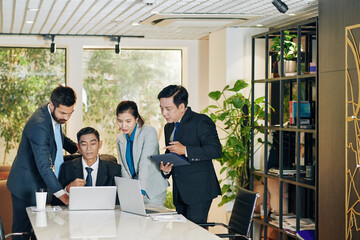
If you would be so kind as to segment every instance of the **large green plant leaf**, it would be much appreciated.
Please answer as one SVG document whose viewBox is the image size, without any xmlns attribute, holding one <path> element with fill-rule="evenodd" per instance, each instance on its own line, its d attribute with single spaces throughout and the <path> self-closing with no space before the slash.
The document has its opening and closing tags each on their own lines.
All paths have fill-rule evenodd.
<svg viewBox="0 0 360 240">
<path fill-rule="evenodd" d="M 245 105 L 245 101 L 244 101 L 243 97 L 239 96 L 241 97 L 237 97 L 233 99 L 232 98 L 232 102 L 234 107 L 240 109 Z"/>
<path fill-rule="evenodd" d="M 212 91 L 214 92 L 210 92 L 208 95 L 210 98 L 216 101 L 219 100 L 220 96 L 221 98 L 221 92 L 219 91 Z"/>
<path fill-rule="evenodd" d="M 241 79 L 239 81 L 238 79 L 235 83 L 233 88 L 229 89 L 229 91 L 232 91 L 237 92 L 241 90 L 242 89 L 246 88 L 248 85 L 248 84 L 245 80 Z"/>
</svg>

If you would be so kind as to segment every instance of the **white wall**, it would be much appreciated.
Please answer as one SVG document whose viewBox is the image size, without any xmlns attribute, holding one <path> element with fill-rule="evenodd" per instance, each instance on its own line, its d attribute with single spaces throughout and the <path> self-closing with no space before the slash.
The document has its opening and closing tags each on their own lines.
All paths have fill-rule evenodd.
<svg viewBox="0 0 360 240">
<path fill-rule="evenodd" d="M 236 28 L 228 28 L 210 34 L 209 39 L 209 91 L 221 90 L 228 84 L 232 84 L 239 79 L 248 79 L 249 87 L 242 93 L 249 97 L 250 90 L 251 70 L 251 48 L 252 40 L 251 36 L 267 31 L 268 29 Z M 227 204 L 226 207 L 218 208 L 215 206 L 222 200 L 219 196 L 212 205 L 211 212 L 209 218 L 214 220 L 226 222 L 227 218 L 226 211 L 231 211 L 232 207 L 232 204 Z M 263 60 L 265 56 L 265 47 L 263 53 L 259 52 L 256 53 L 255 58 L 258 62 L 265 62 Z M 259 66 L 255 76 L 258 78 L 264 78 L 263 66 Z M 221 167 L 219 163 L 215 161 L 215 167 L 219 173 Z M 257 160 L 257 167 L 259 166 L 260 152 L 255 157 Z M 225 134 L 220 130 L 218 129 L 219 137 L 223 138 Z M 263 90 L 258 87 L 258 91 L 255 95 L 263 94 Z M 221 175 L 218 175 L 218 178 L 225 179 L 225 172 Z M 208 104 L 213 104 L 210 100 Z M 259 45 L 263 43 L 255 43 Z"/>
</svg>

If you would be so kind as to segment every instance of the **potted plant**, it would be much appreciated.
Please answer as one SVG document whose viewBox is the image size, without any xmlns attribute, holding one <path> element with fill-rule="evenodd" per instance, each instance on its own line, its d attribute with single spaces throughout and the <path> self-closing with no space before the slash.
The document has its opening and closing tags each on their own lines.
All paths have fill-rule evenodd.
<svg viewBox="0 0 360 240">
<path fill-rule="evenodd" d="M 284 65 L 284 71 L 286 76 L 293 75 L 294 72 L 295 73 L 296 62 L 297 56 L 297 43 L 293 42 L 293 39 L 297 37 L 296 35 L 292 34 L 291 35 L 289 31 L 284 31 L 284 45 L 283 43 L 284 49 L 283 53 Z M 277 57 L 279 73 L 281 72 L 280 55 L 281 57 L 281 40 L 280 36 L 278 36 L 273 39 L 273 44 L 270 48 L 271 51 L 273 51 L 277 52 Z"/>
<path fill-rule="evenodd" d="M 249 164 L 250 156 L 251 126 L 250 117 L 251 102 L 249 98 L 244 96 L 240 91 L 249 85 L 245 80 L 237 80 L 232 88 L 228 85 L 221 91 L 214 91 L 207 94 L 210 98 L 216 101 L 216 105 L 210 105 L 201 112 L 206 113 L 210 113 L 210 117 L 214 121 L 218 128 L 224 131 L 226 135 L 222 140 L 222 157 L 215 160 L 219 161 L 222 167 L 220 173 L 227 172 L 226 178 L 219 180 L 223 183 L 222 190 L 222 201 L 218 204 L 220 206 L 235 199 L 237 191 L 239 186 L 246 188 L 249 186 Z M 258 120 L 264 119 L 265 114 L 264 107 L 264 97 L 260 97 L 254 101 L 254 126 L 259 126 Z M 255 135 L 259 129 L 254 129 Z M 262 143 L 260 137 L 257 142 Z"/>
</svg>

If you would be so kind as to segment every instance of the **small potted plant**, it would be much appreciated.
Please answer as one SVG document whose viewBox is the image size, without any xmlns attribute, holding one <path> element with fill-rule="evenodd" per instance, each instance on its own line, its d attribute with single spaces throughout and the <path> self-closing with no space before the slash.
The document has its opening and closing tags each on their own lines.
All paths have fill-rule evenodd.
<svg viewBox="0 0 360 240">
<path fill-rule="evenodd" d="M 296 74 L 295 67 L 296 67 L 297 53 L 297 43 L 293 42 L 292 40 L 297 37 L 296 35 L 292 34 L 291 35 L 289 31 L 284 31 L 284 53 L 283 57 L 284 61 L 284 68 L 285 76 L 289 76 L 294 75 Z M 271 51 L 273 51 L 277 52 L 277 57 L 279 73 L 281 72 L 280 55 L 281 57 L 281 40 L 280 36 L 278 36 L 273 39 L 273 44 L 270 48 Z"/>
</svg>

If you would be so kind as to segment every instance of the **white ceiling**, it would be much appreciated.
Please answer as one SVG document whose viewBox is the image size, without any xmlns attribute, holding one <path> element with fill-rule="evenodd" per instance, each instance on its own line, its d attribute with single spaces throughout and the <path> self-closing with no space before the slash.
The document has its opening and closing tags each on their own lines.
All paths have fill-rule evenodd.
<svg viewBox="0 0 360 240">
<path fill-rule="evenodd" d="M 233 27 L 258 27 L 277 28 L 285 24 L 293 23 L 310 18 L 318 16 L 318 0 L 283 0 L 288 6 L 289 10 L 284 14 L 280 13 L 272 4 L 272 0 L 0 0 L 0 20 L 1 24 L 0 34 L 69 35 L 112 35 L 143 36 L 147 39 L 199 39 L 206 38 L 208 34 L 228 26 Z M 158 24 L 152 22 L 159 19 Z"/>
</svg>

